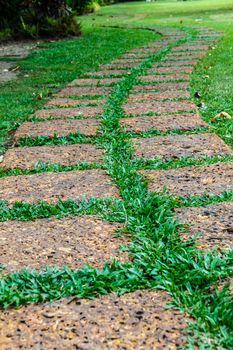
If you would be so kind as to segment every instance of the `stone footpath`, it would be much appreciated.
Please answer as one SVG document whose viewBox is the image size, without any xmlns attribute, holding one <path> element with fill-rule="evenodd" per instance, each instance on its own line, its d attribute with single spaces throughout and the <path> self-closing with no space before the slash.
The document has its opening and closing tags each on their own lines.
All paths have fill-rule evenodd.
<svg viewBox="0 0 233 350">
<path fill-rule="evenodd" d="M 181 331 L 186 327 L 185 315 L 175 310 L 165 308 L 170 296 L 165 291 L 153 290 L 142 290 L 118 297 L 113 294 L 90 300 L 78 300 L 73 298 L 40 305 L 32 305 L 0 311 L 0 348 L 4 350 L 17 349 L 110 349 L 157 349 L 177 349 L 184 341 Z M 233 155 L 232 150 L 217 136 L 208 132 L 194 132 L 194 128 L 204 128 L 208 125 L 201 119 L 194 104 L 190 98 L 189 79 L 194 66 L 205 54 L 219 34 L 207 29 L 201 29 L 196 39 L 191 42 L 177 45 L 159 62 L 154 63 L 132 88 L 123 106 L 124 114 L 121 120 L 122 132 L 133 133 L 132 143 L 135 150 L 134 157 L 152 160 L 158 156 L 165 160 L 187 157 L 197 158 L 202 156 Z M 93 143 L 82 143 L 61 145 L 19 146 L 20 140 L 27 138 L 67 136 L 78 131 L 82 136 L 94 137 L 100 133 L 101 117 L 106 102 L 111 91 L 131 69 L 170 44 L 185 37 L 184 32 L 173 29 L 163 29 L 161 39 L 142 48 L 131 50 L 109 64 L 102 65 L 98 71 L 88 73 L 84 76 L 71 82 L 48 103 L 45 109 L 36 112 L 31 121 L 23 123 L 14 134 L 14 146 L 6 152 L 1 167 L 7 169 L 20 168 L 25 170 L 33 167 L 39 162 L 73 165 L 84 161 L 90 165 L 103 163 L 105 152 Z M 123 236 L 116 236 L 115 231 L 122 228 L 124 224 L 104 222 L 90 215 L 59 218 L 54 217 L 25 222 L 13 221 L 1 222 L 0 261 L 10 273 L 26 266 L 38 269 L 44 265 L 69 266 L 75 270 L 87 262 L 96 267 L 102 267 L 104 262 L 114 257 L 121 261 L 128 261 L 128 254 L 118 248 L 129 243 L 129 239 Z M 0 179 L 0 198 L 11 204 L 17 201 L 56 203 L 59 198 L 78 200 L 85 198 L 120 198 L 119 190 L 104 169 L 91 169 L 62 172 L 47 172 L 28 175 L 7 176 Z M 148 188 L 152 191 L 162 191 L 165 184 L 169 194 L 185 197 L 205 194 L 219 194 L 233 187 L 233 162 L 223 162 L 207 166 L 193 166 L 167 170 L 139 170 L 149 181 Z M 217 246 L 232 248 L 232 220 L 233 202 L 228 202 L 197 208 L 178 208 L 175 214 L 181 221 L 192 225 L 186 236 L 201 232 L 199 247 L 207 249 Z M 175 130 L 180 133 L 146 137 L 136 136 L 153 130 L 164 132 Z"/>
</svg>

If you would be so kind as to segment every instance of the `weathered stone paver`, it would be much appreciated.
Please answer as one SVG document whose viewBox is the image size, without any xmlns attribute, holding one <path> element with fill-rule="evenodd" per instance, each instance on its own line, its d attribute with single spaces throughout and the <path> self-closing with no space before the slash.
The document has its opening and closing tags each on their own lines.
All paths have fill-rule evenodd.
<svg viewBox="0 0 233 350">
<path fill-rule="evenodd" d="M 102 86 L 106 85 L 107 86 L 117 83 L 120 79 L 121 78 L 97 78 L 99 79 L 91 78 L 78 78 L 80 79 L 76 79 L 69 83 L 67 86 Z"/>
<path fill-rule="evenodd" d="M 0 248 L 1 252 L 0 260 L 0 264 L 5 266 L 7 271 L 14 271 L 26 267 L 35 268 L 40 269 L 43 265 L 68 266 L 74 269 L 81 268 L 86 262 L 98 268 L 103 266 L 104 261 L 108 260 L 112 257 L 118 258 L 122 261 L 128 260 L 128 254 L 119 250 L 119 245 L 128 243 L 128 239 L 123 236 L 117 239 L 115 231 L 123 227 L 120 224 L 104 222 L 93 217 L 84 216 L 80 217 L 65 217 L 60 219 L 52 218 L 38 219 L 34 221 L 24 222 L 19 221 L 1 222 Z"/>
<path fill-rule="evenodd" d="M 186 90 L 176 90 L 172 91 L 154 92 L 141 93 L 135 94 L 130 94 L 128 98 L 128 101 L 136 101 L 134 102 L 143 101 L 150 101 L 154 100 L 154 101 L 170 99 L 175 99 L 180 98 L 180 99 L 184 98 L 188 98 L 190 97 L 190 93 Z"/>
<path fill-rule="evenodd" d="M 2 350 L 8 350 L 9 346 L 26 349 L 38 348 L 51 350 L 58 349 L 88 349 L 107 350 L 132 349 L 136 350 L 147 349 L 154 349 L 158 350 L 167 349 L 178 349 L 184 342 L 181 332 L 186 326 L 183 313 L 170 309 L 165 309 L 166 304 L 171 300 L 166 292 L 154 290 L 142 290 L 120 296 L 113 294 L 106 296 L 102 296 L 93 300 L 64 299 L 50 304 L 24 306 L 17 310 L 13 309 L 2 311 L 0 315 L 0 331 Z"/>
<path fill-rule="evenodd" d="M 140 114 L 153 112 L 154 113 L 175 113 L 189 111 L 195 110 L 196 108 L 195 104 L 191 101 L 181 100 L 183 101 L 166 101 L 160 102 L 156 101 L 146 102 L 139 103 L 141 102 L 129 102 L 124 105 L 124 112 L 127 114 Z"/>
<path fill-rule="evenodd" d="M 76 144 L 72 145 L 58 145 L 54 146 L 50 145 L 46 146 L 22 147 L 17 147 L 10 149 L 8 149 L 4 156 L 3 162 L 0 163 L 0 167 L 7 168 L 16 168 L 18 167 L 24 169 L 35 166 L 37 162 L 51 163 L 55 163 L 63 165 L 70 165 L 75 164 L 81 162 L 92 162 L 99 163 L 103 155 L 103 150 L 91 144 Z"/>
<path fill-rule="evenodd" d="M 186 90 L 189 86 L 189 83 L 187 82 L 165 82 L 163 83 L 146 84 L 140 85 L 135 85 L 131 91 L 131 92 L 146 91 L 150 90 L 150 91 L 154 90 L 163 91 L 165 90 L 166 92 L 171 90 L 184 89 Z"/>
<path fill-rule="evenodd" d="M 127 131 L 141 132 L 151 130 L 157 130 L 161 131 L 172 130 L 190 130 L 196 127 L 204 127 L 208 125 L 196 114 L 194 113 L 192 114 L 182 114 L 164 115 L 156 116 L 140 117 L 122 118 L 120 122 L 122 126 L 126 128 Z"/>
<path fill-rule="evenodd" d="M 154 82 L 171 81 L 177 81 L 181 80 L 185 81 L 189 81 L 189 74 L 182 74 L 176 73 L 178 74 L 165 74 L 157 75 L 159 74 L 141 76 L 140 79 L 141 81 L 146 82 Z"/>
<path fill-rule="evenodd" d="M 66 87 L 59 92 L 58 91 L 57 96 L 67 97 L 72 96 L 77 96 L 88 95 L 93 96 L 109 94 L 111 92 L 112 88 L 110 87 Z"/>
<path fill-rule="evenodd" d="M 198 61 L 196 60 L 181 60 L 177 61 L 169 60 L 165 59 L 167 60 L 162 61 L 157 64 L 157 67 L 172 67 L 170 66 L 174 67 L 187 66 L 192 66 L 198 63 Z"/>
<path fill-rule="evenodd" d="M 80 117 L 89 118 L 96 117 L 102 114 L 103 110 L 103 106 L 80 106 L 82 107 L 72 108 L 62 108 L 46 109 L 37 111 L 33 114 L 37 117 L 43 119 L 53 118 L 54 119 L 64 119 L 69 118 Z"/>
<path fill-rule="evenodd" d="M 39 122 L 38 123 L 28 122 L 23 123 L 17 130 L 14 137 L 15 141 L 16 141 L 25 136 L 29 136 L 34 138 L 38 136 L 43 136 L 52 137 L 55 135 L 59 136 L 66 135 L 79 132 L 86 135 L 95 135 L 99 124 L 98 120 L 92 119 L 85 119 L 83 120 L 62 120 Z"/>
<path fill-rule="evenodd" d="M 194 195 L 203 195 L 204 193 L 211 194 L 219 194 L 227 190 L 233 190 L 233 163 L 229 162 L 224 163 L 219 163 L 207 166 L 200 166 L 184 167 L 176 169 L 162 170 L 145 170 L 141 172 L 149 179 L 149 190 L 162 192 L 165 186 L 168 193 L 179 196 L 183 196 L 186 197 Z"/>
<path fill-rule="evenodd" d="M 134 138 L 135 154 L 136 157 L 143 157 L 147 159 L 152 159 L 156 157 L 160 157 L 166 159 L 172 158 L 189 157 L 197 158 L 205 155 L 210 157 L 216 155 L 233 155 L 233 153 L 230 148 L 217 136 L 213 134 L 206 133 L 204 134 L 178 135 L 158 136 L 149 138 L 135 139 Z"/>
<path fill-rule="evenodd" d="M 205 206 L 207 207 L 200 207 L 180 208 L 175 210 L 175 215 L 179 220 L 180 222 L 191 225 L 186 233 L 185 232 L 184 238 L 188 238 L 194 235 L 198 235 L 198 247 L 204 249 L 217 248 L 232 249 L 233 247 L 233 202 L 225 202 L 221 203 Z"/>
<path fill-rule="evenodd" d="M 51 100 L 47 103 L 47 106 L 67 107 L 71 107 L 79 105 L 99 105 L 103 105 L 106 101 L 107 100 L 102 98 L 96 99 L 77 99 L 67 98 L 63 98 L 59 97 L 61 98 L 55 98 Z"/>
<path fill-rule="evenodd" d="M 157 74 L 169 74 L 180 73 L 184 73 L 188 74 L 192 72 L 193 68 L 189 66 L 187 66 L 175 67 L 171 65 L 170 67 L 160 67 L 152 68 L 147 72 L 150 74 L 156 73 Z"/>
<path fill-rule="evenodd" d="M 113 70 L 100 70 L 98 71 L 85 73 L 86 76 L 94 76 L 99 77 L 103 76 L 103 77 L 107 76 L 111 77 L 109 76 L 121 76 L 128 73 L 126 72 L 128 71 L 121 69 L 123 70 L 117 69 Z"/>
<path fill-rule="evenodd" d="M 73 171 L 57 173 L 53 172 L 28 175 L 23 175 L 6 177 L 0 178 L 0 198 L 10 203 L 14 203 L 16 201 L 26 201 L 31 203 L 35 202 L 44 201 L 51 203 L 57 202 L 59 198 L 64 200 L 68 199 L 79 200 L 85 196 L 86 198 L 95 197 L 101 198 L 106 197 L 118 197 L 118 191 L 111 181 L 111 178 L 102 170 L 84 170 L 80 171 Z"/>
</svg>

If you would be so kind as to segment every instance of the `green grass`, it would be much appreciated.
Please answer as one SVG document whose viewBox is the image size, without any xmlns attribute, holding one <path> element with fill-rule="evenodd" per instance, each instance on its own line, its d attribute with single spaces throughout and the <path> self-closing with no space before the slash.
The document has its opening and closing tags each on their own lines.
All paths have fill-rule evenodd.
<svg viewBox="0 0 233 350">
<path fill-rule="evenodd" d="M 133 160 L 134 152 L 131 141 L 132 133 L 121 132 L 120 119 L 124 115 L 122 106 L 132 88 L 137 82 L 139 76 L 152 66 L 153 62 L 161 60 L 170 50 L 166 49 L 146 60 L 137 67 L 130 70 L 131 74 L 124 77 L 114 88 L 104 108 L 97 142 L 105 149 L 104 167 L 119 189 L 121 200 L 105 200 L 91 199 L 87 201 L 76 202 L 71 200 L 54 204 L 42 203 L 37 204 L 19 203 L 9 206 L 5 203 L 1 203 L 0 220 L 33 220 L 41 217 L 92 214 L 100 216 L 103 220 L 118 221 L 125 224 L 125 228 L 121 233 L 131 236 L 131 243 L 127 249 L 133 259 L 130 263 L 106 262 L 103 269 L 95 269 L 87 265 L 77 271 L 67 268 L 47 267 L 38 271 L 27 269 L 6 275 L 3 274 L 0 285 L 0 305 L 4 307 L 51 300 L 73 295 L 79 298 L 94 297 L 114 291 L 120 294 L 142 288 L 155 288 L 167 290 L 173 298 L 173 306 L 191 315 L 194 320 L 189 328 L 190 332 L 187 349 L 195 349 L 196 345 L 201 349 L 232 349 L 233 345 L 232 318 L 233 314 L 233 300 L 227 285 L 220 292 L 218 283 L 233 275 L 233 252 L 213 250 L 209 252 L 197 250 L 195 240 L 182 241 L 180 234 L 184 227 L 173 218 L 172 210 L 177 207 L 200 206 L 233 200 L 233 191 L 226 191 L 218 195 L 205 194 L 188 198 L 179 198 L 163 193 L 154 193 L 148 192 L 146 180 L 137 171 L 140 166 L 168 169 L 187 165 L 197 166 L 232 160 L 231 156 L 196 159 L 186 158 L 177 160 L 163 161 L 156 159 L 152 161 Z M 223 23 L 221 15 L 231 16 L 232 2 L 208 1 L 182 1 L 159 1 L 153 4 L 141 3 L 122 4 L 106 7 L 95 14 L 82 19 L 87 34 L 93 38 L 99 30 L 106 34 L 106 29 L 99 29 L 100 25 L 106 24 L 108 18 L 111 25 L 117 24 L 135 26 L 145 26 L 168 23 L 177 26 L 202 24 L 208 26 L 214 15 L 213 28 L 229 28 L 232 23 Z M 232 33 L 230 29 L 219 47 L 225 43 L 220 50 L 214 50 L 192 74 L 192 92 L 199 91 L 201 95 L 201 100 L 210 109 L 202 111 L 204 118 L 208 121 L 218 112 L 224 110 L 231 113 L 231 100 L 228 96 L 230 89 L 231 79 L 227 79 L 231 71 L 230 55 L 223 53 L 223 48 L 230 51 Z M 232 127 L 222 122 L 211 125 L 211 130 L 215 131 L 230 144 L 232 135 Z M 131 38 L 142 35 L 152 38 L 153 34 L 146 31 L 112 29 L 108 31 L 109 38 L 115 33 L 115 44 L 118 40 L 119 33 L 130 33 Z M 42 164 L 38 171 L 68 171 L 72 169 L 53 164 L 49 165 Z M 208 74 L 212 75 L 208 82 L 202 81 L 205 65 L 211 61 L 213 67 Z M 187 29 L 187 40 L 195 39 L 195 31 Z M 58 84 L 58 74 L 55 83 L 50 80 L 54 73 L 46 75 L 49 85 Z M 9 173 L 2 172 L 2 176 L 18 174 L 21 172 L 17 169 Z M 225 95 L 219 86 L 220 77 L 222 79 L 221 86 L 227 86 Z M 74 135 L 74 142 L 79 142 L 84 135 Z M 111 59 L 112 54 L 104 52 L 106 61 Z M 23 145 L 35 145 L 34 141 L 30 139 Z M 64 75 L 74 74 L 64 67 Z M 94 63 L 85 70 L 97 69 Z M 53 45 L 63 45 L 55 42 L 47 52 L 48 57 Z M 54 141 L 60 143 L 70 142 L 66 139 Z M 106 52 L 111 50 L 105 41 Z M 220 21 L 215 20 L 221 10 Z M 104 46 L 100 41 L 100 53 Z M 152 136 L 152 134 L 140 134 L 140 136 Z M 37 142 L 44 144 L 44 139 Z M 79 164 L 85 168 L 87 164 Z M 32 173 L 38 170 L 30 169 Z M 63 58 L 57 57 L 58 62 Z M 203 131 L 198 129 L 194 132 Z M 62 84 L 66 82 L 64 78 Z"/>
</svg>

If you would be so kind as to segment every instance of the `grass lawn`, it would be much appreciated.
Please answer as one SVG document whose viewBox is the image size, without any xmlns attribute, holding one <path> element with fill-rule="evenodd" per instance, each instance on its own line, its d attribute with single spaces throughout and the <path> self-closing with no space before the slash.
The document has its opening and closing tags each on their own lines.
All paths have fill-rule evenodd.
<svg viewBox="0 0 233 350">
<path fill-rule="evenodd" d="M 122 79 L 109 95 L 101 119 L 100 133 L 95 140 L 105 151 L 103 166 L 119 189 L 121 199 L 113 200 L 92 199 L 78 202 L 70 200 L 53 204 L 43 203 L 36 204 L 22 203 L 15 203 L 12 207 L 0 202 L 0 221 L 13 220 L 32 220 L 43 217 L 88 214 L 99 214 L 103 220 L 124 222 L 126 226 L 124 233 L 131 235 L 132 243 L 128 249 L 134 259 L 124 264 L 117 262 L 106 264 L 102 270 L 86 266 L 78 270 L 72 271 L 67 268 L 45 268 L 40 271 L 24 270 L 2 277 L 0 289 L 0 305 L 7 306 L 57 299 L 71 295 L 76 295 L 81 298 L 92 297 L 114 291 L 121 293 L 130 292 L 138 289 L 155 287 L 167 290 L 173 296 L 173 303 L 177 308 L 190 314 L 195 320 L 190 327 L 191 335 L 186 349 L 233 349 L 232 317 L 233 313 L 233 300 L 228 287 L 218 288 L 220 282 L 232 277 L 233 256 L 231 252 L 218 250 L 206 252 L 197 249 L 194 241 L 183 241 L 179 234 L 185 228 L 173 219 L 172 210 L 176 207 L 200 206 L 233 200 L 233 191 L 226 191 L 220 194 L 185 197 L 177 197 L 148 192 L 147 183 L 137 170 L 142 168 L 157 169 L 167 169 L 179 167 L 204 165 L 232 161 L 232 156 L 194 158 L 190 157 L 164 161 L 156 159 L 147 161 L 142 159 L 132 160 L 134 151 L 132 145 L 131 136 L 152 136 L 154 131 L 138 135 L 123 132 L 119 125 L 123 114 L 123 105 L 132 87 L 137 84 L 139 77 L 156 62 L 161 60 L 172 47 L 150 56 Z M 34 110 L 43 106 L 53 92 L 57 91 L 68 82 L 87 71 L 95 70 L 100 63 L 109 62 L 130 48 L 137 47 L 158 38 L 152 31 L 135 28 L 154 26 L 172 26 L 186 30 L 188 34 L 187 40 L 195 38 L 195 27 L 202 26 L 225 30 L 225 35 L 201 62 L 196 67 L 191 78 L 191 91 L 202 116 L 209 124 L 206 130 L 215 132 L 232 147 L 233 126 L 230 118 L 213 119 L 220 112 L 226 112 L 233 116 L 232 92 L 233 84 L 232 71 L 233 43 L 233 3 L 229 0 L 198 1 L 159 1 L 152 3 L 140 2 L 121 4 L 106 7 L 94 14 L 80 18 L 84 34 L 78 39 L 45 44 L 26 59 L 19 61 L 21 72 L 18 81 L 1 85 L 0 103 L 2 150 L 10 132 L 28 117 Z M 81 164 L 68 167 L 41 164 L 35 169 L 3 171 L 0 175 L 7 176 L 49 171 L 68 171 L 76 169 L 88 169 L 88 164 Z M 83 141 L 80 135 L 75 136 L 20 140 L 22 145 L 76 143 Z M 130 28 L 106 28 L 106 25 Z M 42 94 L 42 99 L 38 99 L 38 94 Z M 197 133 L 204 130 L 191 130 Z"/>
</svg>

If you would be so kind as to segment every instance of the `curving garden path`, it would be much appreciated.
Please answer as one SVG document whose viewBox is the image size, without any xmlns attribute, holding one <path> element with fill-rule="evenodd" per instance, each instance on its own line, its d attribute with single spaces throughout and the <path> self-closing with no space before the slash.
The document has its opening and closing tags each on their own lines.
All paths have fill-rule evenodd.
<svg viewBox="0 0 233 350">
<path fill-rule="evenodd" d="M 186 335 L 193 337 L 192 329 L 186 330 L 189 321 L 198 319 L 198 302 L 194 296 L 194 289 L 209 298 L 209 287 L 224 276 L 218 262 L 214 268 L 216 276 L 206 262 L 204 274 L 202 264 L 211 248 L 226 249 L 232 248 L 232 217 L 233 203 L 227 197 L 233 186 L 233 152 L 216 134 L 212 134 L 207 124 L 202 120 L 190 95 L 189 80 L 194 67 L 200 58 L 204 56 L 221 33 L 201 28 L 197 34 L 169 28 L 159 29 L 161 36 L 160 40 L 140 48 L 131 50 L 109 64 L 102 65 L 99 69 L 71 82 L 48 103 L 45 109 L 38 111 L 15 131 L 13 147 L 7 150 L 1 165 L 6 174 L 0 180 L 0 198 L 6 202 L 2 204 L 0 245 L 1 249 L 0 262 L 4 267 L 0 289 L 0 303 L 8 309 L 0 311 L 0 349 L 122 349 L 176 349 L 187 342 Z M 196 246 L 190 241 L 190 237 L 201 232 Z M 167 302 L 173 302 L 173 308 L 167 307 Z M 177 222 L 192 224 L 190 228 Z M 209 322 L 205 317 L 199 322 Z M 99 296 L 92 300 L 85 298 Z M 30 269 L 21 271 L 25 266 Z"/>
</svg>

